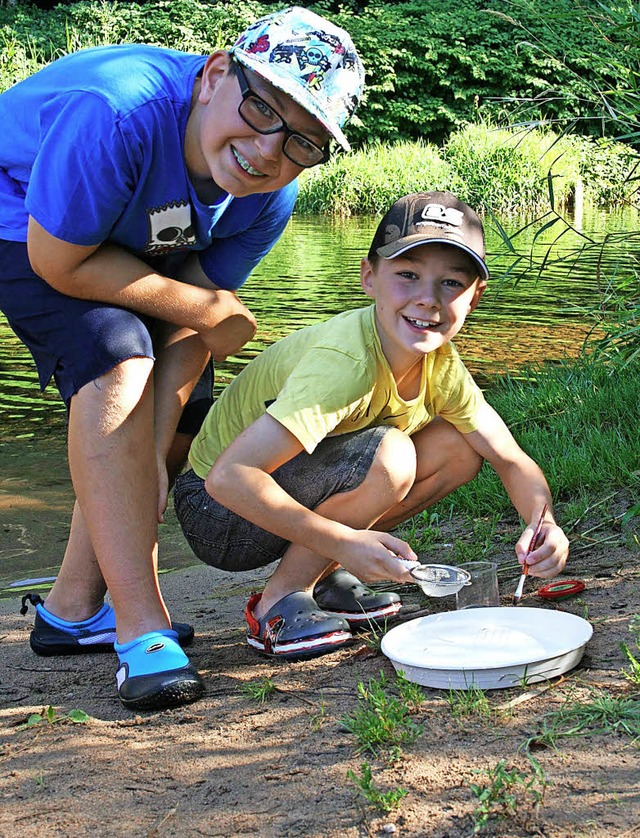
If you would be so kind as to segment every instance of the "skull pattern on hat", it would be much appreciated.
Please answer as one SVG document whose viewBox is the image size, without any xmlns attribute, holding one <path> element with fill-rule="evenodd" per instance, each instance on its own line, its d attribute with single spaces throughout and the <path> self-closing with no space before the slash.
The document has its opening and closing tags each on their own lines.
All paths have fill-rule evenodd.
<svg viewBox="0 0 640 838">
<path fill-rule="evenodd" d="M 307 9 L 299 7 L 291 7 L 262 18 L 246 29 L 239 37 L 230 52 L 235 59 L 287 94 L 318 120 L 345 150 L 351 148 L 342 130 L 354 112 L 362 94 L 364 80 L 364 70 L 352 41 L 347 32 Z"/>
</svg>

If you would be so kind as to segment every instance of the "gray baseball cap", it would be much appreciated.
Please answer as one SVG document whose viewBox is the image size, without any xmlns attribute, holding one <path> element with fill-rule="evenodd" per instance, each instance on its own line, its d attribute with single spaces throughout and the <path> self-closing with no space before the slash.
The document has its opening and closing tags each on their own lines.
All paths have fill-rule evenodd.
<svg viewBox="0 0 640 838">
<path fill-rule="evenodd" d="M 389 260 L 414 247 L 427 243 L 450 244 L 466 252 L 476 263 L 484 280 L 489 279 L 489 272 L 485 262 L 485 242 L 482 222 L 474 210 L 449 192 L 423 192 L 407 195 L 396 201 L 380 222 L 373 239 L 369 253 Z"/>
</svg>

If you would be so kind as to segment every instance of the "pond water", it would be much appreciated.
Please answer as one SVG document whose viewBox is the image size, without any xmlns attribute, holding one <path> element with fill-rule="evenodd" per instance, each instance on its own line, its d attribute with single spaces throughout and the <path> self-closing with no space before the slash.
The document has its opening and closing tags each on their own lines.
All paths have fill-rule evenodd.
<svg viewBox="0 0 640 838">
<path fill-rule="evenodd" d="M 567 229 L 560 221 L 536 236 L 541 224 L 528 226 L 524 219 L 501 219 L 500 224 L 512 238 L 513 252 L 506 247 L 496 222 L 486 218 L 488 263 L 492 276 L 488 290 L 455 342 L 461 355 L 482 386 L 489 385 L 493 376 L 508 369 L 514 373 L 523 365 L 577 355 L 593 322 L 588 314 L 597 306 L 601 289 L 611 277 L 636 272 L 640 254 L 637 210 L 631 208 L 615 213 L 592 211 Z M 11 579 L 43 574 L 38 548 L 24 544 L 24 523 L 41 510 L 56 513 L 59 520 L 54 526 L 51 517 L 43 521 L 40 539 L 55 539 L 63 550 L 72 495 L 64 454 L 65 410 L 52 387 L 40 395 L 31 358 L 0 316 L 0 589 Z M 224 387 L 249 359 L 271 342 L 304 325 L 325 319 L 340 311 L 369 304 L 359 285 L 359 265 L 379 220 L 368 218 L 339 220 L 294 216 L 279 243 L 254 273 L 240 294 L 258 318 L 259 333 L 241 354 L 216 369 L 216 388 Z M 169 556 L 184 553 L 177 543 Z"/>
<path fill-rule="evenodd" d="M 497 373 L 537 361 L 552 360 L 577 354 L 593 322 L 588 315 L 598 303 L 599 291 L 608 278 L 633 269 L 640 257 L 640 236 L 636 209 L 616 213 L 592 212 L 582 220 L 580 231 L 565 228 L 560 221 L 534 241 L 535 230 L 540 228 L 521 219 L 502 219 L 501 226 L 512 238 L 515 253 L 506 248 L 492 219 L 486 219 L 488 260 L 492 279 L 478 309 L 470 316 L 455 343 L 465 361 L 482 385 Z M 359 265 L 375 230 L 377 219 L 363 218 L 336 220 L 303 216 L 293 218 L 278 244 L 256 270 L 240 294 L 257 317 L 260 328 L 255 340 L 217 370 L 217 388 L 225 386 L 246 362 L 268 344 L 302 326 L 327 318 L 340 311 L 369 304 L 359 285 Z M 29 354 L 8 327 L 0 313 L 0 439 L 38 435 L 65 423 L 65 410 L 52 387 L 43 395 L 39 393 L 36 375 Z"/>
</svg>

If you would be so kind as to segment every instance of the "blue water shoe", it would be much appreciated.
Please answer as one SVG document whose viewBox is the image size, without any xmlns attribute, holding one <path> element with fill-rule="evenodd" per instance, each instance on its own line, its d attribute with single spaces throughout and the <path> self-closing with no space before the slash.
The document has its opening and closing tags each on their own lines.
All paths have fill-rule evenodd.
<svg viewBox="0 0 640 838">
<path fill-rule="evenodd" d="M 116 675 L 118 695 L 125 707 L 132 710 L 158 710 L 190 703 L 201 697 L 205 691 L 204 683 L 177 642 L 177 632 L 170 630 L 164 630 L 144 634 L 125 644 L 114 643 L 120 662 Z"/>
<path fill-rule="evenodd" d="M 33 651 L 42 656 L 66 655 L 113 652 L 116 639 L 116 626 L 115 613 L 111 605 L 105 603 L 99 611 L 89 619 L 78 622 L 70 622 L 57 617 L 47 610 L 39 594 L 29 593 L 22 597 L 21 614 L 26 614 L 28 609 L 27 601 L 36 608 L 36 614 L 33 629 L 30 636 L 30 644 Z M 172 628 L 177 634 L 177 639 L 181 646 L 188 646 L 194 638 L 194 629 L 191 625 L 182 623 L 172 623 Z"/>
</svg>

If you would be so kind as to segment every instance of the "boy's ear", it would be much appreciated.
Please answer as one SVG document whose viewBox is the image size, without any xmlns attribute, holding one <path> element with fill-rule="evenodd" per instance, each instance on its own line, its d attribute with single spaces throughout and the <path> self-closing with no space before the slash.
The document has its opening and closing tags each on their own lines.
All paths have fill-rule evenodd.
<svg viewBox="0 0 640 838">
<path fill-rule="evenodd" d="M 207 104 L 220 81 L 222 80 L 228 71 L 231 63 L 231 55 L 225 50 L 217 50 L 208 56 L 202 71 L 200 88 L 198 99 L 201 104 Z"/>
<path fill-rule="evenodd" d="M 469 313 L 473 311 L 477 306 L 487 286 L 487 281 L 483 279 L 478 279 L 476 289 L 473 296 L 469 306 Z"/>
<path fill-rule="evenodd" d="M 373 274 L 374 270 L 371 264 L 367 258 L 363 258 L 361 261 L 360 277 L 361 285 L 365 293 L 370 297 L 374 297 L 373 284 Z"/>
</svg>

